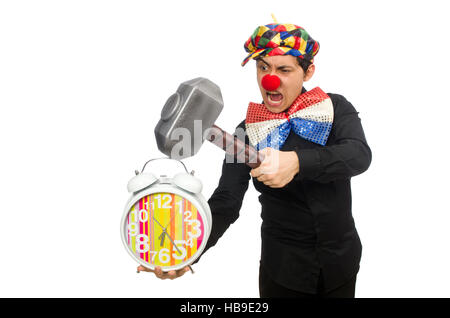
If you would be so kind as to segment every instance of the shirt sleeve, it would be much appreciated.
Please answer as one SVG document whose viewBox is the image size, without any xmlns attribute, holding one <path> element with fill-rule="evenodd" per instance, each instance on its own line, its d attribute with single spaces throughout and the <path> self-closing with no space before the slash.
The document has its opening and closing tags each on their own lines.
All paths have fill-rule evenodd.
<svg viewBox="0 0 450 318">
<path fill-rule="evenodd" d="M 250 174 L 251 168 L 244 163 L 237 163 L 236 159 L 226 154 L 222 166 L 222 173 L 217 187 L 208 201 L 212 216 L 212 229 L 206 246 L 202 253 L 205 253 L 210 247 L 214 246 L 230 225 L 238 219 L 244 196 L 249 186 Z M 238 127 L 243 126 L 242 122 Z M 193 263 L 197 263 L 198 259 Z"/>
<path fill-rule="evenodd" d="M 341 95 L 333 94 L 328 94 L 333 96 L 334 111 L 335 111 L 332 131 L 330 133 L 330 138 L 333 134 L 335 144 L 318 148 L 308 149 L 301 149 L 295 146 L 295 152 L 297 153 L 299 161 L 299 173 L 295 176 L 296 180 L 310 180 L 318 182 L 325 183 L 340 179 L 346 179 L 357 175 L 367 170 L 370 165 L 372 157 L 371 149 L 368 146 L 358 113 L 350 102 Z"/>
</svg>

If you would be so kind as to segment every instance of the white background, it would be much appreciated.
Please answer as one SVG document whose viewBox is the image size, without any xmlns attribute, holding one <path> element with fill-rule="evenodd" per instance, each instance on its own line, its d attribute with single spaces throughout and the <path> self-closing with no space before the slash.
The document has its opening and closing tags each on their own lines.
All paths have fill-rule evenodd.
<svg viewBox="0 0 450 318">
<path fill-rule="evenodd" d="M 254 61 L 243 68 L 239 65 L 246 55 L 242 45 L 257 26 L 272 22 L 271 13 L 281 22 L 301 25 L 322 45 L 316 60 L 316 74 L 305 86 L 308 90 L 319 85 L 324 91 L 344 95 L 360 113 L 367 139 L 373 153 L 373 161 L 368 171 L 352 179 L 354 219 L 363 244 L 363 254 L 356 290 L 356 297 L 450 297 L 450 222 L 448 198 L 448 123 L 449 23 L 444 1 L 240 1 L 1 1 L 0 6 L 0 136 L 1 143 L 0 186 L 0 252 L 0 297 L 258 297 L 258 274 L 260 243 L 260 206 L 252 182 L 245 197 L 240 218 L 194 268 L 197 272 L 173 281 L 162 281 L 147 273 L 136 274 L 136 264 L 126 252 L 120 240 L 119 224 L 128 195 L 125 184 L 148 159 L 161 156 L 156 146 L 153 131 L 165 101 L 183 81 L 200 76 L 209 78 L 220 86 L 226 105 L 216 124 L 230 132 L 244 119 L 248 102 L 261 100 L 257 87 Z M 205 143 L 198 154 L 184 162 L 204 183 L 203 195 L 208 199 L 218 184 L 224 153 L 213 145 Z M 179 167 L 167 163 L 156 168 L 169 174 L 178 172 Z"/>
</svg>

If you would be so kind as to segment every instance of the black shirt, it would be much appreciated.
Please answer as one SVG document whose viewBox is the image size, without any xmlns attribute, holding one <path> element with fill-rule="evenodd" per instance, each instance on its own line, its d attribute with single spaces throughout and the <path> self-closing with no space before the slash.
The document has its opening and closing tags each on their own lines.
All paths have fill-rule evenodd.
<svg viewBox="0 0 450 318">
<path fill-rule="evenodd" d="M 371 160 L 371 150 L 367 144 L 358 113 L 352 105 L 341 95 L 328 93 L 333 103 L 334 117 L 332 128 L 325 146 L 308 141 L 295 134 L 292 130 L 280 151 L 294 151 L 298 154 L 300 168 L 298 173 L 291 182 L 282 188 L 271 188 L 253 177 L 253 183 L 260 196 L 262 224 L 261 229 L 262 244 L 261 263 L 274 281 L 288 288 L 312 294 L 316 291 L 320 268 L 322 269 L 325 290 L 329 291 L 347 282 L 358 272 L 362 248 L 352 215 L 350 178 L 368 170 Z M 226 155 L 222 167 L 222 174 L 217 187 L 208 201 L 213 219 L 212 230 L 204 252 L 216 243 L 230 225 L 238 219 L 244 195 L 248 188 L 251 168 L 243 163 L 232 162 Z M 245 129 L 245 119 L 237 127 Z M 247 135 L 245 143 L 249 143 Z M 303 87 L 302 94 L 306 91 Z"/>
</svg>

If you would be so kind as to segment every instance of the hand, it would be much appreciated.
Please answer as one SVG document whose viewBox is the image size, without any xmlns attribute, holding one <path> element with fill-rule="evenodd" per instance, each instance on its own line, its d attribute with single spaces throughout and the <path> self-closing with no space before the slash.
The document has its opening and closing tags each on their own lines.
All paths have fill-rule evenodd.
<svg viewBox="0 0 450 318">
<path fill-rule="evenodd" d="M 265 156 L 264 160 L 258 168 L 252 169 L 250 173 L 252 177 L 256 177 L 258 181 L 262 182 L 266 185 L 273 188 L 281 188 L 290 182 L 299 171 L 299 162 L 298 157 L 295 151 L 281 151 L 268 147 L 259 151 Z"/>
<path fill-rule="evenodd" d="M 141 265 L 140 264 L 137 268 L 137 274 L 141 271 L 149 272 L 153 272 L 155 275 L 157 277 L 164 280 L 165 279 L 169 279 L 173 280 L 174 279 L 182 276 L 187 272 L 192 269 L 188 266 L 178 270 L 172 270 L 168 272 L 163 272 L 160 266 L 155 267 L 155 269 L 153 270 L 145 267 Z"/>
</svg>

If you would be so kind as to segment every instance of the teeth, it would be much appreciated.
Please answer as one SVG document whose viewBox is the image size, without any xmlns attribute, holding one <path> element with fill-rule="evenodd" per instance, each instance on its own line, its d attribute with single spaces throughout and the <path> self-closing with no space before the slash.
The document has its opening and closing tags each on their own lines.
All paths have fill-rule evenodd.
<svg viewBox="0 0 450 318">
<path fill-rule="evenodd" d="M 271 102 L 271 103 L 276 104 L 281 104 L 281 103 L 283 99 L 282 99 L 278 101 L 276 101 L 272 100 L 271 95 L 270 93 L 268 97 Z"/>
</svg>

